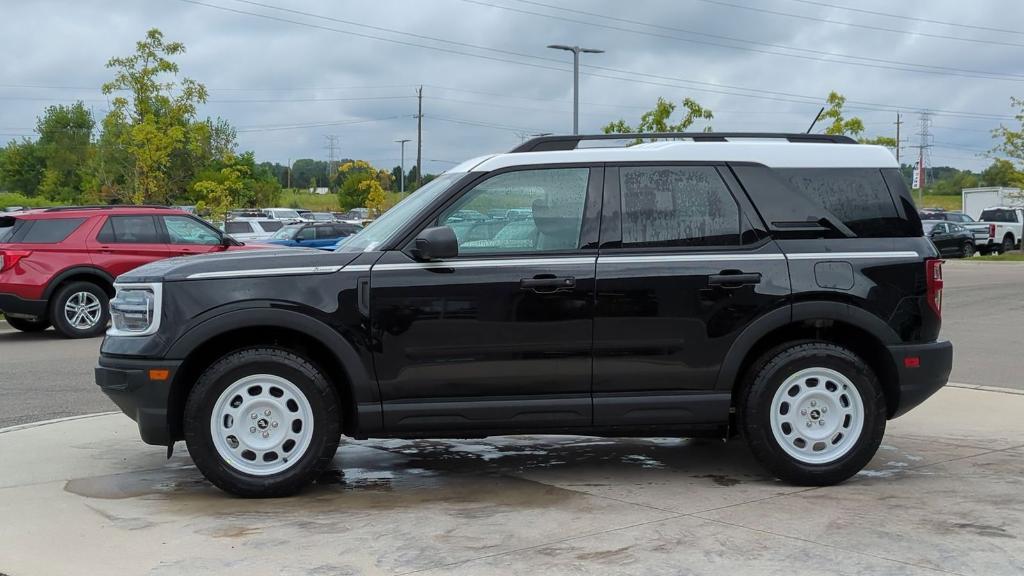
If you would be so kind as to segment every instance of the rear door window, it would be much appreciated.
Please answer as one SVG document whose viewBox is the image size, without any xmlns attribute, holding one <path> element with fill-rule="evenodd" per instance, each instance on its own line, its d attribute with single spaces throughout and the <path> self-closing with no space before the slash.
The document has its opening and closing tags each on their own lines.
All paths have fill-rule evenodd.
<svg viewBox="0 0 1024 576">
<path fill-rule="evenodd" d="M 640 166 L 620 168 L 622 247 L 635 247 L 735 246 L 740 244 L 741 234 L 740 210 L 716 169 L 709 166 Z"/>
<path fill-rule="evenodd" d="M 284 226 L 283 222 L 274 220 L 262 220 L 258 223 L 264 231 L 269 232 L 276 232 Z"/>
<path fill-rule="evenodd" d="M 171 244 L 197 245 L 218 245 L 222 243 L 221 236 L 210 227 L 190 217 L 184 216 L 168 216 L 163 218 L 164 224 L 167 230 L 169 240 Z"/>
<path fill-rule="evenodd" d="M 105 243 L 148 244 L 159 244 L 163 243 L 154 217 L 146 215 L 127 215 L 123 216 L 110 216 L 97 237 L 98 242 Z"/>
<path fill-rule="evenodd" d="M 57 218 L 53 219 L 32 220 L 30 228 L 24 234 L 21 241 L 25 243 L 47 244 L 62 242 L 84 222 L 85 218 Z"/>
</svg>

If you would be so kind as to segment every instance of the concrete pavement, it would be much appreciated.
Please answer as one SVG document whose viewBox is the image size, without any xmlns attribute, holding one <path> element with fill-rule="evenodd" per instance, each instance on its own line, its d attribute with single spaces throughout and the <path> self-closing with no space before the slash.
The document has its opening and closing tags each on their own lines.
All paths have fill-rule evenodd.
<svg viewBox="0 0 1024 576">
<path fill-rule="evenodd" d="M 979 262 L 975 260 L 948 260 L 944 267 L 945 280 L 942 337 L 951 340 L 954 345 L 954 363 L 951 381 L 1024 389 L 1024 380 L 1020 374 L 1020 358 L 1024 348 L 1024 263 L 1010 262 Z"/>
<path fill-rule="evenodd" d="M 226 496 L 204 481 L 179 444 L 176 456 L 165 462 L 161 448 L 142 445 L 132 422 L 120 414 L 0 431 L 0 572 L 14 576 L 52 574 L 527 574 L 957 574 L 1024 574 L 1024 394 L 948 387 L 907 416 L 891 422 L 881 450 L 868 469 L 843 485 L 827 488 L 795 488 L 765 476 L 740 442 L 535 436 L 465 441 L 349 441 L 339 451 L 333 471 L 300 496 L 277 500 L 244 500 Z"/>
</svg>

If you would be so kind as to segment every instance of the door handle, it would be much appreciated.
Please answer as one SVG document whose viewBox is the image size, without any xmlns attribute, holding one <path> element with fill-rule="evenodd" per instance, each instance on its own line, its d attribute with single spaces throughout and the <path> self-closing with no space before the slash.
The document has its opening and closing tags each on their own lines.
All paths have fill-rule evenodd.
<svg viewBox="0 0 1024 576">
<path fill-rule="evenodd" d="M 575 287 L 576 281 L 574 277 L 558 277 L 551 275 L 539 275 L 532 278 L 527 278 L 521 279 L 521 289 L 526 290 L 531 290 L 537 292 L 554 292 L 563 289 L 570 289 Z"/>
<path fill-rule="evenodd" d="M 715 286 L 729 289 L 738 288 L 745 285 L 755 285 L 761 282 L 761 273 L 745 273 L 738 271 L 730 271 L 726 270 L 719 274 L 710 275 L 708 279 L 709 286 Z"/>
</svg>

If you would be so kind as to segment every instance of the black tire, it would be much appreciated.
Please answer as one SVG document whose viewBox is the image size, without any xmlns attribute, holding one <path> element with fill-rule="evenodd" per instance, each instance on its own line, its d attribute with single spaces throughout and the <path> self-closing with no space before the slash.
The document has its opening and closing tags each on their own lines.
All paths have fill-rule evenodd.
<svg viewBox="0 0 1024 576">
<path fill-rule="evenodd" d="M 756 459 L 780 479 L 797 485 L 812 486 L 832 485 L 846 480 L 866 466 L 878 449 L 885 431 L 886 419 L 886 404 L 884 394 L 875 374 L 865 362 L 850 350 L 834 344 L 818 341 L 805 341 L 784 344 L 763 355 L 748 372 L 745 387 L 741 392 L 738 410 L 740 430 Z M 788 377 L 808 368 L 826 368 L 840 373 L 852 384 L 860 396 L 864 413 L 864 420 L 859 436 L 852 441 L 848 450 L 831 461 L 822 463 L 808 463 L 790 455 L 777 439 L 772 430 L 771 416 L 773 398 Z"/>
<path fill-rule="evenodd" d="M 1015 243 L 1013 238 L 1011 235 L 1007 234 L 1003 239 L 1001 250 L 1002 253 L 1009 253 L 1015 249 Z"/>
<path fill-rule="evenodd" d="M 965 242 L 962 248 L 961 253 L 961 257 L 969 259 L 973 257 L 975 252 L 975 245 L 971 242 Z"/>
<path fill-rule="evenodd" d="M 104 335 L 109 321 L 109 299 L 104 289 L 95 283 L 84 281 L 78 281 L 61 286 L 54 294 L 50 302 L 50 320 L 58 333 L 67 338 L 90 338 Z M 68 300 L 80 294 L 91 294 L 99 304 L 99 316 L 96 322 L 84 327 L 74 325 L 70 322 L 65 313 Z"/>
<path fill-rule="evenodd" d="M 296 493 L 317 478 L 331 462 L 338 448 L 341 432 L 341 410 L 335 391 L 323 371 L 307 359 L 285 349 L 269 347 L 255 347 L 235 351 L 221 358 L 205 370 L 190 393 L 185 407 L 183 429 L 188 450 L 194 462 L 207 479 L 222 490 L 242 497 L 261 498 L 283 497 Z M 239 469 L 218 453 L 210 426 L 215 405 L 223 392 L 238 380 L 255 374 L 268 374 L 285 379 L 301 391 L 312 411 L 312 435 L 307 449 L 284 470 L 268 475 L 252 474 Z"/>
<path fill-rule="evenodd" d="M 22 332 L 26 332 L 30 333 L 43 331 L 50 327 L 50 322 L 44 319 L 34 320 L 19 318 L 6 317 L 7 323 L 13 328 Z"/>
</svg>

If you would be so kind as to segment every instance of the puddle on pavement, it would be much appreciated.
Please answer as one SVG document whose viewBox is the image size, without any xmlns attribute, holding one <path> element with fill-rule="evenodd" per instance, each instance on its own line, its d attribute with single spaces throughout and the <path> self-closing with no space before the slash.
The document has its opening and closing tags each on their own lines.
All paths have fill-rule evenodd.
<svg viewBox="0 0 1024 576">
<path fill-rule="evenodd" d="M 315 507 L 318 503 L 343 501 L 347 508 L 395 507 L 436 502 L 474 502 L 540 507 L 580 493 L 567 488 L 610 483 L 646 474 L 679 474 L 704 480 L 717 487 L 732 487 L 744 481 L 768 480 L 740 442 L 732 441 L 666 438 L 620 439 L 555 436 L 522 436 L 464 440 L 394 440 L 344 441 L 330 469 L 300 496 Z M 182 449 L 171 461 L 159 468 L 68 480 L 65 491 L 94 499 L 144 498 L 151 500 L 173 499 L 177 505 L 188 500 L 207 505 L 216 500 L 223 506 L 244 508 L 244 500 L 228 498 L 205 480 Z M 542 483 L 547 472 L 558 474 L 565 489 Z M 518 477 L 525 472 L 531 473 L 532 481 Z"/>
</svg>

